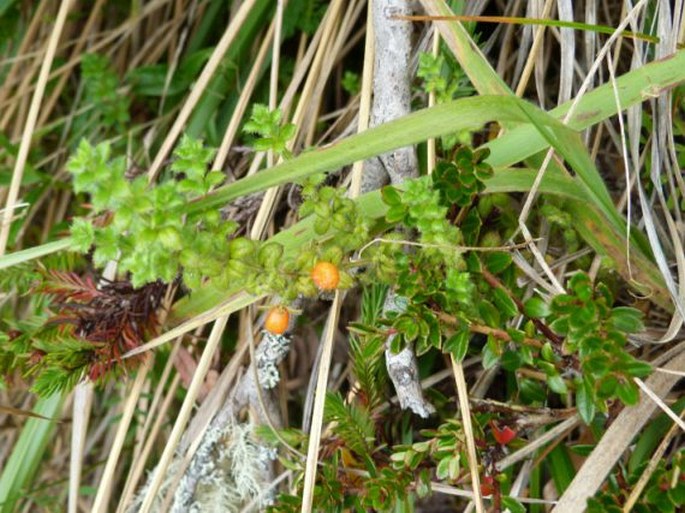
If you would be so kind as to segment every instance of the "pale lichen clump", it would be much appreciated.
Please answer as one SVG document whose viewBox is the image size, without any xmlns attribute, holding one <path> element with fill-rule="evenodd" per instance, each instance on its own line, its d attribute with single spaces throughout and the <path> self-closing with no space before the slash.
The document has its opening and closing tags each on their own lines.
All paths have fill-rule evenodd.
<svg viewBox="0 0 685 513">
<path fill-rule="evenodd" d="M 199 467 L 192 473 L 199 477 L 191 505 L 186 505 L 179 500 L 174 511 L 189 511 L 195 513 L 237 511 L 248 501 L 254 499 L 269 484 L 263 480 L 268 475 L 271 462 L 270 453 L 253 439 L 253 426 L 248 423 L 228 424 L 224 429 L 214 429 L 206 435 L 205 440 L 199 450 L 196 460 Z M 270 496 L 263 496 L 257 503 L 263 507 L 272 501 Z M 183 482 L 180 483 L 179 492 L 183 487 Z"/>
</svg>

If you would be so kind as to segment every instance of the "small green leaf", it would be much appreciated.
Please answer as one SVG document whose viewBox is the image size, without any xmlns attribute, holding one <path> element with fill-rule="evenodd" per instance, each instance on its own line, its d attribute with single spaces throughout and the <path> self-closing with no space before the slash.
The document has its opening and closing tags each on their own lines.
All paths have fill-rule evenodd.
<svg viewBox="0 0 685 513">
<path fill-rule="evenodd" d="M 557 374 L 552 375 L 548 376 L 547 383 L 549 388 L 556 393 L 562 395 L 568 393 L 568 388 L 565 382 L 561 376 Z"/>
<path fill-rule="evenodd" d="M 504 509 L 505 513 L 507 509 L 511 513 L 526 513 L 526 508 L 518 501 L 512 497 L 506 496 L 502 498 L 502 505 Z"/>
<path fill-rule="evenodd" d="M 534 296 L 524 303 L 524 311 L 527 316 L 533 318 L 544 318 L 550 315 L 551 311 L 549 305 L 541 297 Z"/>
<path fill-rule="evenodd" d="M 179 233 L 176 229 L 170 226 L 168 226 L 161 229 L 158 233 L 159 238 L 159 242 L 166 248 L 172 250 L 179 250 L 183 247 L 183 243 Z"/>
<path fill-rule="evenodd" d="M 450 480 L 454 480 L 458 478 L 460 469 L 460 457 L 458 454 L 449 458 L 449 476 Z"/>
<path fill-rule="evenodd" d="M 504 369 L 508 371 L 513 372 L 522 366 L 522 360 L 520 355 L 515 351 L 510 350 L 506 350 L 501 358 L 501 364 Z"/>
<path fill-rule="evenodd" d="M 500 356 L 500 352 L 497 343 L 493 337 L 489 336 L 488 341 L 484 347 L 482 351 L 483 362 L 482 363 L 484 369 L 489 369 L 496 365 L 499 360 Z"/>
<path fill-rule="evenodd" d="M 253 241 L 243 237 L 239 237 L 231 241 L 229 247 L 230 255 L 232 259 L 244 259 L 249 256 L 251 256 L 254 250 L 255 246 Z"/>
<path fill-rule="evenodd" d="M 314 222 L 314 230 L 317 235 L 322 235 L 326 233 L 329 229 L 331 223 L 329 218 L 323 217 L 317 217 Z"/>
<path fill-rule="evenodd" d="M 396 354 L 400 352 L 406 346 L 405 341 L 403 337 L 398 335 L 393 337 L 390 343 L 390 349 L 392 353 Z"/>
<path fill-rule="evenodd" d="M 387 222 L 393 224 L 399 222 L 404 218 L 405 214 L 405 209 L 403 205 L 394 205 L 387 210 L 386 217 Z"/>
<path fill-rule="evenodd" d="M 621 364 L 621 370 L 626 374 L 636 377 L 644 377 L 648 375 L 652 372 L 653 368 L 651 364 L 632 358 L 631 361 L 625 362 Z"/>
<path fill-rule="evenodd" d="M 515 302 L 511 298 L 506 291 L 500 288 L 496 288 L 492 291 L 493 295 L 493 300 L 495 304 L 503 315 L 508 318 L 514 317 L 518 314 L 518 310 Z"/>
<path fill-rule="evenodd" d="M 478 306 L 479 315 L 483 320 L 485 324 L 491 327 L 499 327 L 500 323 L 500 312 L 493 304 L 486 300 L 482 300 Z"/>
<path fill-rule="evenodd" d="M 619 384 L 616 389 L 616 393 L 619 399 L 627 406 L 632 406 L 636 404 L 639 400 L 640 392 L 639 394 L 639 389 L 636 384 L 632 381 L 627 381 Z"/>
<path fill-rule="evenodd" d="M 267 242 L 259 249 L 258 256 L 258 260 L 261 265 L 268 269 L 275 269 L 283 253 L 283 246 L 276 242 Z"/>
<path fill-rule="evenodd" d="M 219 185 L 226 178 L 223 172 L 216 170 L 208 172 L 205 178 L 206 183 L 211 187 Z"/>
<path fill-rule="evenodd" d="M 568 446 L 569 450 L 578 455 L 585 457 L 589 456 L 596 446 L 591 444 L 577 444 Z"/>
<path fill-rule="evenodd" d="M 580 272 L 575 274 L 574 274 L 569 283 L 569 287 L 573 290 L 576 295 L 581 301 L 585 302 L 589 301 L 592 297 L 593 293 L 593 289 L 592 284 L 588 275 L 584 273 Z"/>
<path fill-rule="evenodd" d="M 449 477 L 451 458 L 443 458 L 438 464 L 436 470 L 436 477 L 440 480 L 445 480 Z"/>
<path fill-rule="evenodd" d="M 468 330 L 461 330 L 451 337 L 444 343 L 443 350 L 452 354 L 456 362 L 462 362 L 468 350 L 470 334 L 469 334 Z"/>
<path fill-rule="evenodd" d="M 381 195 L 383 200 L 388 206 L 392 206 L 401 205 L 402 201 L 402 197 L 397 189 L 391 186 L 386 186 L 381 189 Z"/>
<path fill-rule="evenodd" d="M 594 391 L 587 381 L 583 380 L 579 383 L 577 383 L 576 398 L 576 404 L 579 413 L 584 422 L 588 425 L 592 422 L 596 413 L 596 407 L 594 401 Z"/>
<path fill-rule="evenodd" d="M 486 254 L 485 261 L 485 265 L 489 271 L 493 274 L 498 274 L 502 272 L 510 266 L 512 262 L 512 257 L 510 253 L 498 251 L 496 252 L 491 252 Z"/>
<path fill-rule="evenodd" d="M 76 218 L 71 226 L 71 230 L 73 246 L 77 251 L 84 253 L 88 252 L 95 239 L 95 230 L 90 221 L 82 218 Z"/>
<path fill-rule="evenodd" d="M 551 344 L 552 343 L 546 342 L 543 346 L 541 350 L 541 355 L 545 361 L 550 362 L 555 362 L 557 359 Z"/>
<path fill-rule="evenodd" d="M 544 388 L 538 381 L 526 378 L 519 378 L 518 386 L 522 399 L 528 404 L 536 402 L 541 403 L 546 400 L 546 394 Z"/>
<path fill-rule="evenodd" d="M 610 321 L 614 328 L 626 333 L 636 333 L 644 330 L 644 326 L 642 320 L 642 313 L 637 309 L 629 307 L 616 307 L 612 309 Z"/>
</svg>

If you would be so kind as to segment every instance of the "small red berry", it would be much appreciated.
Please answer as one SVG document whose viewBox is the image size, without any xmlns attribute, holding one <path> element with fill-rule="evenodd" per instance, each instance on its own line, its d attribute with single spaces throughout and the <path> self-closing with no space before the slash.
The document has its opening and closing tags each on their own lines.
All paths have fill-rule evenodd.
<svg viewBox="0 0 685 513">
<path fill-rule="evenodd" d="M 290 315 L 287 309 L 282 306 L 277 306 L 270 309 L 267 314 L 265 319 L 264 326 L 265 329 L 272 334 L 277 335 L 283 334 L 288 328 L 290 319 Z"/>
<path fill-rule="evenodd" d="M 517 432 L 508 426 L 504 426 L 503 428 L 499 428 L 494 422 L 491 423 L 492 431 L 493 435 L 496 441 L 501 445 L 506 445 L 512 441 L 517 435 Z"/>
<path fill-rule="evenodd" d="M 322 291 L 331 291 L 337 288 L 340 280 L 340 274 L 337 266 L 330 262 L 318 262 L 313 268 L 310 275 L 316 286 Z"/>
<path fill-rule="evenodd" d="M 483 476 L 480 486 L 481 496 L 489 496 L 493 494 L 495 490 L 494 483 L 494 478 L 491 476 Z"/>
</svg>

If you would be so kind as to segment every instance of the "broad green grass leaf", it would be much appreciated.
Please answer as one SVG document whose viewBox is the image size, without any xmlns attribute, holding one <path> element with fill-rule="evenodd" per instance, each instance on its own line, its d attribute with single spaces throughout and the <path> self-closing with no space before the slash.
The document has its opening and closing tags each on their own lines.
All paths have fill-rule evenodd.
<svg viewBox="0 0 685 513">
<path fill-rule="evenodd" d="M 56 424 L 52 421 L 35 418 L 30 418 L 24 426 L 0 475 L 0 513 L 13 513 L 16 501 L 23 496 L 30 487 L 34 475 L 41 462 L 43 455 Z M 33 409 L 34 413 L 43 417 L 54 418 L 59 417 L 64 400 L 64 396 L 61 392 L 47 397 L 39 399 Z"/>
<path fill-rule="evenodd" d="M 567 448 L 563 445 L 557 445 L 549 454 L 545 460 L 549 467 L 551 475 L 555 485 L 558 494 L 561 495 L 569 485 L 575 475 L 575 469 L 569 455 Z"/>
</svg>

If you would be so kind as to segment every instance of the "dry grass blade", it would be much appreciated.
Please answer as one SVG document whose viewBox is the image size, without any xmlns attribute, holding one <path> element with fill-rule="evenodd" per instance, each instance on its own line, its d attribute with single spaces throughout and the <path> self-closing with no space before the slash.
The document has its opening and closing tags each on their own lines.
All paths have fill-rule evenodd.
<svg viewBox="0 0 685 513">
<path fill-rule="evenodd" d="M 670 417 L 681 430 L 685 432 L 685 421 L 674 412 L 644 381 L 638 378 L 634 378 L 634 381 L 639 387 L 666 415 Z M 667 373 L 673 376 L 682 376 L 682 367 L 679 372 Z"/>
<path fill-rule="evenodd" d="M 225 53 L 235 37 L 241 25 L 255 4 L 256 0 L 248 0 L 241 5 L 220 40 L 194 86 L 188 98 L 183 104 L 183 106 L 148 171 L 148 178 L 150 182 L 154 181 L 164 161 L 167 157 L 195 107 L 200 99 L 210 80 L 215 73 Z"/>
<path fill-rule="evenodd" d="M 458 400 L 467 448 L 468 460 L 471 477 L 471 483 L 476 511 L 479 513 L 484 513 L 485 511 L 480 485 L 480 475 L 478 465 L 478 460 L 469 404 L 468 391 L 461 363 L 456 361 L 452 355 L 451 360 L 457 391 Z"/>
<path fill-rule="evenodd" d="M 330 308 L 324 335 L 320 340 L 323 347 L 318 365 L 318 372 L 314 402 L 314 406 L 309 434 L 309 438 L 302 496 L 302 513 L 310 513 L 313 509 L 314 484 L 317 476 L 319 451 L 323 423 L 324 407 L 329 377 L 329 372 L 337 323 L 341 304 L 340 292 L 336 291 L 333 303 Z"/>
<path fill-rule="evenodd" d="M 115 438 L 109 451 L 107 460 L 93 504 L 92 511 L 96 513 L 105 512 L 109 510 L 107 505 L 115 483 L 114 474 L 117 468 L 118 462 L 135 409 L 152 364 L 153 359 L 149 356 L 140 367 L 130 390 L 126 395 L 126 402 L 124 406 L 121 420 L 118 425 Z"/>
<path fill-rule="evenodd" d="M 73 420 L 69 475 L 69 494 L 68 509 L 69 513 L 76 513 L 78 510 L 78 499 L 81 483 L 82 465 L 84 458 L 84 451 L 94 392 L 92 383 L 80 383 L 76 388 L 74 392 Z"/>
<path fill-rule="evenodd" d="M 662 459 L 669 445 L 680 428 L 682 430 L 682 425 L 676 422 L 670 428 L 653 454 L 638 481 L 634 486 L 624 505 L 623 510 L 624 513 L 629 513 L 641 495 L 647 485 L 650 478 L 653 473 Z M 682 421 L 683 414 L 678 419 Z"/>
<path fill-rule="evenodd" d="M 215 321 L 198 365 L 175 423 L 167 441 L 165 448 L 157 464 L 154 476 L 146 490 L 144 499 L 138 513 L 148 513 L 153 507 L 160 487 L 165 477 L 170 463 L 176 451 L 177 446 L 183 434 L 195 404 L 200 388 L 203 383 L 210 364 L 220 341 L 228 319 L 228 314 Z"/>
<path fill-rule="evenodd" d="M 9 415 L 30 417 L 54 422 L 61 422 L 57 419 L 52 419 L 35 413 L 29 410 L 0 405 L 0 413 Z"/>
<path fill-rule="evenodd" d="M 37 82 L 36 89 L 32 98 L 24 128 L 10 186 L 0 224 L 0 256 L 4 255 L 7 247 L 12 217 L 18 196 L 31 143 L 42 100 L 47 84 L 50 70 L 64 25 L 74 0 L 62 0 L 49 41 L 48 41 Z"/>
<path fill-rule="evenodd" d="M 374 52 L 374 37 L 372 18 L 372 4 L 373 0 L 367 0 L 367 16 L 365 28 L 364 61 L 360 96 L 360 102 L 358 116 L 357 132 L 361 133 L 369 127 L 369 119 L 371 106 L 373 74 Z M 351 172 L 350 196 L 354 198 L 360 194 L 362 185 L 362 179 L 363 161 L 358 161 L 353 164 Z"/>
</svg>

